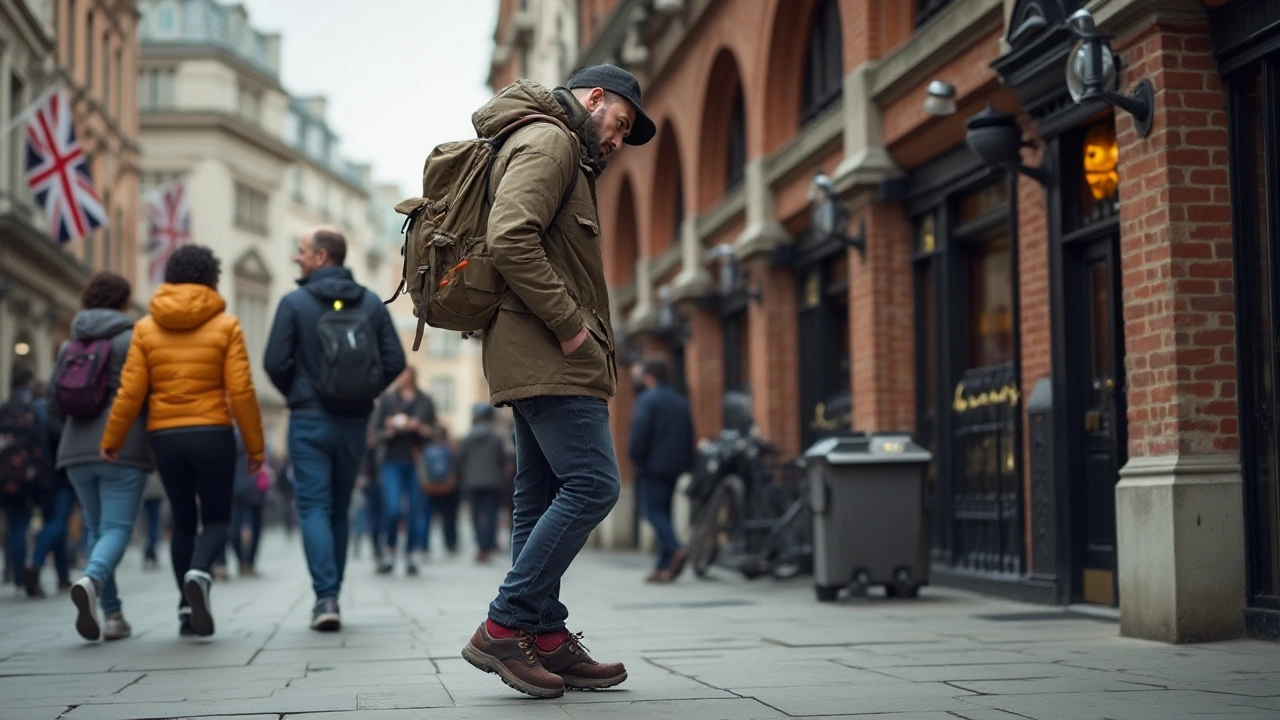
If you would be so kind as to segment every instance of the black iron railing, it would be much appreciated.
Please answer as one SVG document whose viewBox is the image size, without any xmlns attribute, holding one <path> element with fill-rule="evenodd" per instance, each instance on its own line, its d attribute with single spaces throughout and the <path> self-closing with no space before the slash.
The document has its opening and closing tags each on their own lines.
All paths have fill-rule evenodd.
<svg viewBox="0 0 1280 720">
<path fill-rule="evenodd" d="M 968 370 L 955 389 L 953 401 L 955 461 L 952 470 L 953 561 L 956 567 L 980 572 L 1018 574 L 1023 573 L 1023 488 L 1018 476 L 1017 414 L 1019 407 L 1019 391 L 1012 363 Z"/>
</svg>

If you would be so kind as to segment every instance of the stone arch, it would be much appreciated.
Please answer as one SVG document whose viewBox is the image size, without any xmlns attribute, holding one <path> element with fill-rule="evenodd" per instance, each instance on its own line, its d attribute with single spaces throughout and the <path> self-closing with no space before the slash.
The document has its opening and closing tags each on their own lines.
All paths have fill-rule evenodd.
<svg viewBox="0 0 1280 720">
<path fill-rule="evenodd" d="M 731 49 L 723 47 L 716 54 L 707 79 L 699 150 L 698 211 L 703 212 L 712 207 L 730 189 L 728 167 L 730 157 L 731 127 L 736 113 L 741 111 L 744 123 L 746 102 L 741 65 Z"/>
<path fill-rule="evenodd" d="M 685 193 L 680 144 L 673 124 L 669 119 L 662 123 L 658 138 L 658 145 L 655 170 L 653 174 L 654 182 L 651 198 L 652 206 L 650 231 L 648 235 L 649 243 L 645 256 L 658 256 L 680 241 L 680 228 L 689 205 Z"/>
<path fill-rule="evenodd" d="M 606 265 L 608 283 L 612 286 L 626 285 L 635 279 L 635 270 L 638 258 L 638 248 L 639 232 L 635 196 L 632 186 L 631 177 L 623 177 L 614 207 L 617 208 L 612 242 L 606 243 L 605 247 L 609 255 Z"/>
</svg>

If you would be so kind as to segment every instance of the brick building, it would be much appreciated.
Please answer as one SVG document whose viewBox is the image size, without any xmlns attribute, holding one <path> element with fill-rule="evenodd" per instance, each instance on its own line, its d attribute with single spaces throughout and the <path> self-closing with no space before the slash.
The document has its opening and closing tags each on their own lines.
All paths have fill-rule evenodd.
<svg viewBox="0 0 1280 720">
<path fill-rule="evenodd" d="M 1269 0 L 582 0 L 580 64 L 619 61 L 638 75 L 660 134 L 647 147 L 621 152 L 597 184 L 607 269 L 630 355 L 665 351 L 679 367 L 701 437 L 720 429 L 719 398 L 728 389 L 750 390 L 762 433 L 792 456 L 830 429 L 908 430 L 932 449 L 930 518 L 934 581 L 1045 603 L 1118 606 L 1123 634 L 1179 642 L 1249 634 L 1280 636 L 1280 448 L 1275 351 L 1280 203 L 1280 2 Z M 1067 22 L 1083 6 L 1110 36 L 1120 94 L 1150 83 L 1149 124 L 1101 100 L 1074 102 L 1065 72 L 1079 38 Z M 847 211 L 846 241 L 814 229 L 815 174 L 826 174 Z M 994 165 L 969 146 L 983 128 L 1013 132 L 1006 159 Z M 616 438 L 622 445 L 633 398 L 622 387 L 613 407 Z"/>
</svg>

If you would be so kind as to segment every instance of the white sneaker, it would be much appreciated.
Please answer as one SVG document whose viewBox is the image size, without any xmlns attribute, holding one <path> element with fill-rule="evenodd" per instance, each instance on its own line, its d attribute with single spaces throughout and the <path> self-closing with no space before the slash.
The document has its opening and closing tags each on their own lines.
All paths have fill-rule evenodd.
<svg viewBox="0 0 1280 720">
<path fill-rule="evenodd" d="M 121 613 L 108 614 L 104 619 L 103 632 L 103 638 L 108 641 L 127 638 L 131 636 L 131 627 Z"/>
<path fill-rule="evenodd" d="M 191 569 L 184 575 L 183 592 L 186 600 L 191 609 L 190 623 L 193 630 L 198 636 L 209 636 L 215 633 L 214 621 L 210 611 L 209 593 L 213 578 L 209 573 L 195 569 Z"/>
<path fill-rule="evenodd" d="M 98 595 L 96 586 L 92 578 L 85 576 L 73 584 L 70 591 L 70 596 L 78 611 L 76 622 L 76 628 L 80 635 L 88 641 L 97 641 L 101 635 L 101 625 L 98 615 Z"/>
</svg>

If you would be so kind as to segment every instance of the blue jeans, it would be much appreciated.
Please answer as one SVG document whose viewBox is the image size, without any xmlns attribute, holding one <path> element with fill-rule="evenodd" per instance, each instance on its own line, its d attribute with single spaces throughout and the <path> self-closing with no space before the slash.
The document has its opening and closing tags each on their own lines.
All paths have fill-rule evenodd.
<svg viewBox="0 0 1280 720">
<path fill-rule="evenodd" d="M 597 398 L 544 396 L 513 401 L 516 445 L 516 467 L 512 545 L 513 564 L 489 609 L 489 618 L 503 626 L 539 633 L 563 630 L 569 611 L 559 599 L 561 577 L 585 544 L 590 534 L 613 508 L 619 496 L 620 474 L 613 444 L 607 402 Z"/>
<path fill-rule="evenodd" d="M 105 614 L 119 613 L 121 609 L 114 573 L 126 550 L 134 527 L 146 481 L 146 473 L 139 469 L 106 462 L 98 462 L 72 466 L 67 469 L 68 475 L 83 508 L 86 532 L 90 550 L 84 573 L 96 581 L 101 588 L 100 597 L 101 608 Z"/>
<path fill-rule="evenodd" d="M 4 506 L 7 530 L 6 547 L 8 554 L 8 564 L 13 581 L 18 588 L 24 588 L 24 570 L 26 565 L 27 538 L 31 517 L 31 506 L 22 500 L 15 500 Z"/>
<path fill-rule="evenodd" d="M 229 542 L 237 558 L 238 564 L 242 566 L 251 566 L 255 565 L 262 527 L 263 509 L 262 505 L 252 505 L 241 503 L 233 503 L 231 530 L 229 537 Z M 251 531 L 248 544 L 243 541 L 243 533 L 246 527 Z"/>
<path fill-rule="evenodd" d="M 658 543 L 657 568 L 662 569 L 670 568 L 673 555 L 682 547 L 676 533 L 672 516 L 672 500 L 678 476 L 664 475 L 647 475 L 640 479 L 639 488 L 644 515 L 654 529 Z"/>
<path fill-rule="evenodd" d="M 291 414 L 288 435 L 288 449 L 294 472 L 295 492 L 305 553 L 317 598 L 338 598 L 344 574 L 349 534 L 349 509 L 358 467 L 365 449 L 365 433 L 367 418 L 336 416 L 317 411 L 298 411 Z"/>
<path fill-rule="evenodd" d="M 75 498 L 71 489 L 60 486 L 42 506 L 43 526 L 36 538 L 30 565 L 38 571 L 43 567 L 45 560 L 51 552 L 54 556 L 59 581 L 66 581 L 68 572 L 67 561 L 67 529 Z"/>
<path fill-rule="evenodd" d="M 410 461 L 385 461 L 380 468 L 383 493 L 383 518 L 385 538 L 384 548 L 394 554 L 397 544 L 398 526 L 401 519 L 405 518 L 406 534 L 406 553 L 425 546 L 421 533 L 424 528 L 423 516 L 429 511 L 426 506 L 426 499 L 420 487 L 415 464 Z M 408 499 L 406 512 L 403 499 L 406 495 Z"/>
<path fill-rule="evenodd" d="M 148 498 L 143 501 L 147 523 L 145 553 L 146 558 L 152 559 L 156 558 L 156 551 L 159 540 L 162 498 Z"/>
</svg>

